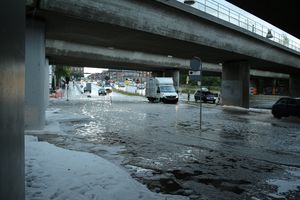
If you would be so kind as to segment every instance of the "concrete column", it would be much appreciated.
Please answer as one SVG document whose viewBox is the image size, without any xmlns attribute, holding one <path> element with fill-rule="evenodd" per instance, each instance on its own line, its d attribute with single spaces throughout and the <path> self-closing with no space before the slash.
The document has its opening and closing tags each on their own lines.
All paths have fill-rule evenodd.
<svg viewBox="0 0 300 200">
<path fill-rule="evenodd" d="M 289 84 L 289 88 L 290 96 L 296 97 L 300 97 L 300 73 L 298 74 L 290 74 Z"/>
<path fill-rule="evenodd" d="M 180 75 L 179 70 L 174 70 L 173 72 L 172 70 L 172 75 L 174 83 L 174 84 L 176 91 L 179 91 L 180 81 Z"/>
<path fill-rule="evenodd" d="M 25 62 L 25 1 L 13 0 L 0 0 L 0 22 L 1 26 L 0 33 L 0 72 L 1 76 L 0 81 L 0 200 L 25 200 L 24 182 L 24 108 Z"/>
<path fill-rule="evenodd" d="M 180 74 L 179 70 L 174 70 L 170 71 L 156 71 L 152 72 L 152 76 L 155 77 L 172 77 L 174 82 L 175 89 L 178 90 L 179 90 L 179 88 Z"/>
<path fill-rule="evenodd" d="M 45 124 L 45 109 L 46 105 L 45 100 L 45 81 L 46 77 L 45 56 L 45 37 L 44 24 L 40 21 L 28 19 L 26 23 L 25 61 L 26 68 L 25 69 L 25 129 L 42 129 Z"/>
<path fill-rule="evenodd" d="M 222 89 L 221 93 L 222 97 L 222 103 L 225 105 L 230 105 L 242 107 L 247 108 L 249 108 L 249 93 L 250 71 L 250 66 L 248 62 L 246 61 L 239 61 L 237 62 L 231 62 L 225 63 L 223 64 L 222 73 Z"/>
<path fill-rule="evenodd" d="M 49 60 L 47 59 L 45 59 L 45 81 L 44 86 L 45 86 L 44 90 L 45 98 L 45 110 L 49 104 L 49 89 L 50 77 L 49 79 L 50 75 L 50 71 Z"/>
</svg>

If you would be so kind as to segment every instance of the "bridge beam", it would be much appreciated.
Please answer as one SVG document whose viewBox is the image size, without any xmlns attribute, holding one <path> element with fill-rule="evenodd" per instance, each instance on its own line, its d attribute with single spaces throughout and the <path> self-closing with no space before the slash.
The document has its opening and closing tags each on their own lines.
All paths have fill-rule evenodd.
<svg viewBox="0 0 300 200">
<path fill-rule="evenodd" d="M 45 111 L 46 107 L 45 94 L 45 79 L 49 80 L 49 74 L 46 78 L 47 69 L 46 65 L 45 54 L 45 28 L 43 22 L 31 19 L 27 19 L 26 26 L 25 57 L 25 107 L 24 111 L 25 117 L 25 129 L 31 130 L 34 129 L 42 129 L 45 124 Z"/>
<path fill-rule="evenodd" d="M 290 95 L 296 97 L 300 97 L 300 74 L 290 74 L 290 79 L 289 84 L 290 90 L 289 88 L 290 92 Z"/>
<path fill-rule="evenodd" d="M 249 93 L 250 71 L 250 66 L 248 62 L 246 61 L 237 61 L 235 62 L 228 62 L 223 64 L 222 75 L 222 101 L 224 105 L 230 105 L 242 107 L 247 108 L 249 108 Z"/>
</svg>

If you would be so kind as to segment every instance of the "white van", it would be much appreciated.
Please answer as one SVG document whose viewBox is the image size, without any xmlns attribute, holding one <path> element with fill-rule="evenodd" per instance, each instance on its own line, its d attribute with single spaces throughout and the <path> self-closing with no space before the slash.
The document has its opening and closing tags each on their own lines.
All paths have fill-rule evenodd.
<svg viewBox="0 0 300 200">
<path fill-rule="evenodd" d="M 175 89 L 173 82 L 173 78 L 171 77 L 151 77 L 153 78 L 148 78 L 146 86 L 146 95 L 147 99 L 151 102 L 158 102 L 162 101 L 164 103 L 177 103 L 179 97 Z"/>
</svg>

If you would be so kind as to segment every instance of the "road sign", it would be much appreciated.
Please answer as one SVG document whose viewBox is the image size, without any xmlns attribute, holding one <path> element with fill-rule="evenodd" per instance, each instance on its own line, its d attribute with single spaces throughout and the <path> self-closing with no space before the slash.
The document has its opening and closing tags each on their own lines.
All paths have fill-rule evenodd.
<svg viewBox="0 0 300 200">
<path fill-rule="evenodd" d="M 201 71 L 194 71 L 190 70 L 189 73 L 190 80 L 196 81 L 200 81 L 201 79 Z"/>
<path fill-rule="evenodd" d="M 191 71 L 190 69 L 189 74 L 190 80 L 192 80 L 197 81 L 201 89 L 202 67 L 202 63 L 199 57 L 193 57 L 190 62 Z M 201 131 L 202 117 L 202 108 L 201 99 L 200 101 L 200 129 Z M 202 93 L 200 89 L 200 94 Z"/>
<path fill-rule="evenodd" d="M 193 57 L 190 62 L 190 66 L 193 72 L 194 71 L 202 71 L 202 63 L 200 59 L 200 58 L 197 57 Z"/>
<path fill-rule="evenodd" d="M 190 62 L 191 71 L 190 69 L 189 74 L 190 80 L 196 81 L 200 81 L 201 79 L 202 63 L 200 59 L 201 58 L 195 57 L 193 57 Z"/>
<path fill-rule="evenodd" d="M 196 75 L 200 76 L 201 75 L 201 71 L 196 71 L 190 70 L 189 73 L 189 75 Z"/>
</svg>

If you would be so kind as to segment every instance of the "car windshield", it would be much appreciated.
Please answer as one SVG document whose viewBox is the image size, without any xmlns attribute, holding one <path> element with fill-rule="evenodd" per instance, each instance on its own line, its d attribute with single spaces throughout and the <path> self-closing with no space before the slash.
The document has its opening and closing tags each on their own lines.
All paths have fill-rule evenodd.
<svg viewBox="0 0 300 200">
<path fill-rule="evenodd" d="M 277 104 L 287 104 L 287 99 L 285 98 L 281 98 L 283 99 L 279 99 L 276 103 Z"/>
<path fill-rule="evenodd" d="M 209 92 L 202 91 L 202 95 L 206 95 L 205 96 L 209 95 L 213 95 L 213 93 Z M 199 91 L 198 91 L 199 93 L 201 92 Z"/>
<path fill-rule="evenodd" d="M 176 92 L 174 87 L 172 86 L 160 86 L 160 91 L 163 92 Z"/>
</svg>

